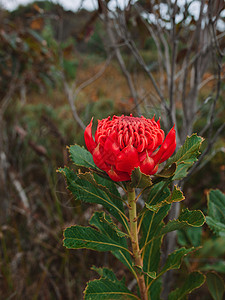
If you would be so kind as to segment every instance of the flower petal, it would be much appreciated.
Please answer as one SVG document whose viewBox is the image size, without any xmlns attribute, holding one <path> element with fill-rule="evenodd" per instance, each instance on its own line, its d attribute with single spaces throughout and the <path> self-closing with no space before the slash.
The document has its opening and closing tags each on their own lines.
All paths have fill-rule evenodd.
<svg viewBox="0 0 225 300">
<path fill-rule="evenodd" d="M 176 132 L 173 126 L 168 134 L 165 139 L 159 150 L 152 156 L 156 164 L 161 163 L 168 159 L 174 152 L 176 148 Z"/>
<path fill-rule="evenodd" d="M 130 176 L 129 174 L 125 172 L 121 172 L 117 170 L 115 170 L 112 166 L 111 169 L 107 172 L 110 178 L 115 181 L 126 181 L 130 180 Z"/>
<path fill-rule="evenodd" d="M 154 175 L 158 170 L 158 166 L 160 165 L 156 165 L 154 169 L 153 169 L 149 175 Z"/>
<path fill-rule="evenodd" d="M 92 126 L 93 118 L 92 118 L 90 123 L 86 128 L 84 134 L 85 143 L 88 150 L 91 154 L 92 154 L 97 145 L 95 141 L 93 140 L 92 133 Z"/>
<path fill-rule="evenodd" d="M 153 170 L 155 167 L 155 161 L 150 157 L 149 156 L 146 150 L 146 157 L 140 164 L 140 168 L 141 172 L 147 175 L 151 175 Z"/>
<path fill-rule="evenodd" d="M 99 143 L 95 149 L 94 148 L 93 154 L 92 152 L 94 162 L 96 165 L 96 166 L 102 170 L 107 172 L 110 168 L 105 162 L 104 157 L 104 152 L 100 150 L 100 145 Z"/>
<path fill-rule="evenodd" d="M 115 165 L 117 170 L 124 172 L 127 172 L 128 174 L 132 174 L 131 173 L 134 168 L 139 166 L 140 164 L 137 150 L 131 145 L 129 145 L 123 149 L 117 157 Z"/>
<path fill-rule="evenodd" d="M 115 137 L 116 133 L 114 132 L 107 137 L 107 138 L 104 144 L 104 161 L 105 161 L 110 164 L 115 164 L 116 157 L 119 155 L 120 151 L 120 149 L 117 142 L 116 143 Z"/>
</svg>

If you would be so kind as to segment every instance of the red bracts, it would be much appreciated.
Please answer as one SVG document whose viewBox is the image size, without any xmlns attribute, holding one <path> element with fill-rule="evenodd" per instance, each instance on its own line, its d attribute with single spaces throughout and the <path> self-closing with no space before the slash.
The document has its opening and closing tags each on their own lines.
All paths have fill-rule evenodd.
<svg viewBox="0 0 225 300">
<path fill-rule="evenodd" d="M 142 116 L 139 118 L 131 116 L 113 116 L 112 121 L 109 117 L 99 121 L 95 135 L 95 141 L 92 136 L 92 120 L 85 130 L 84 137 L 87 148 L 92 155 L 96 166 L 105 171 L 113 181 L 129 181 L 131 173 L 134 168 L 139 166 L 142 173 L 149 175 L 152 175 L 156 173 L 158 169 L 158 165 L 166 160 L 174 153 L 176 146 L 176 133 L 174 127 L 169 132 L 165 139 L 164 131 L 160 127 L 160 120 L 156 121 L 154 119 L 147 119 Z"/>
</svg>

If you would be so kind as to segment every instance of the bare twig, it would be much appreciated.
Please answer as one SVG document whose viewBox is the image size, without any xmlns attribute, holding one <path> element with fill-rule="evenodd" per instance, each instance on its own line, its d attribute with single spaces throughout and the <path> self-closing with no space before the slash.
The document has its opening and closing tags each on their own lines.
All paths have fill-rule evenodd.
<svg viewBox="0 0 225 300">
<path fill-rule="evenodd" d="M 25 210 L 29 210 L 30 208 L 30 207 L 27 195 L 26 195 L 25 191 L 22 186 L 21 182 L 17 179 L 16 174 L 11 170 L 9 170 L 9 176 L 11 180 L 11 181 L 15 188 L 18 193 L 19 196 L 23 205 Z"/>
<path fill-rule="evenodd" d="M 136 111 L 139 116 L 141 115 L 140 108 L 138 100 L 138 95 L 134 85 L 132 77 L 130 73 L 127 69 L 123 58 L 122 56 L 115 37 L 114 32 L 112 27 L 113 23 L 110 19 L 108 12 L 108 9 L 106 5 L 104 5 L 104 20 L 109 39 L 110 39 L 111 44 L 111 48 L 113 49 L 118 62 L 123 73 L 126 79 L 132 96 L 134 100 L 135 106 Z"/>
<path fill-rule="evenodd" d="M 191 175 L 195 172 L 201 168 L 200 165 L 205 156 L 207 155 L 216 141 L 218 137 L 224 129 L 225 127 L 225 123 L 224 123 L 217 129 L 216 133 L 213 133 L 213 125 L 215 120 L 216 114 L 215 115 L 216 105 L 219 99 L 221 91 L 221 83 L 222 59 L 224 54 L 225 56 L 225 53 L 222 53 L 220 49 L 216 43 L 216 48 L 218 56 L 217 59 L 217 86 L 216 95 L 213 100 L 207 123 L 203 130 L 204 132 L 209 129 L 208 138 L 208 144 L 205 150 L 203 151 L 198 160 L 194 165 L 189 172 L 187 177 L 182 182 L 186 182 Z M 211 26 L 212 32 L 211 30 L 214 43 L 217 39 L 215 31 L 215 25 L 216 25 L 212 20 L 212 13 L 213 5 L 211 0 L 209 3 L 210 10 L 209 8 L 209 22 Z"/>
<path fill-rule="evenodd" d="M 132 52 L 137 61 L 143 68 L 145 72 L 146 72 L 152 83 L 154 88 L 163 104 L 163 106 L 165 110 L 168 114 L 169 115 L 171 115 L 170 111 L 165 99 L 160 90 L 160 89 L 157 84 L 154 78 L 154 77 L 149 69 L 145 63 L 139 52 L 136 47 L 136 46 L 132 40 L 129 40 L 126 42 L 128 46 Z"/>
<path fill-rule="evenodd" d="M 74 90 L 73 87 L 71 88 L 65 78 L 65 76 L 63 76 L 63 83 L 66 94 L 69 104 L 70 104 L 73 116 L 76 121 L 83 130 L 85 130 L 86 126 L 85 125 L 79 116 L 77 112 L 77 109 L 75 105 L 75 101 L 79 93 L 85 88 L 89 85 L 91 84 L 102 76 L 110 62 L 112 58 L 111 54 L 107 59 L 102 68 L 93 76 L 81 84 Z"/>
<path fill-rule="evenodd" d="M 5 223 L 4 222 L 7 217 L 9 212 L 8 207 L 9 209 L 8 197 L 6 181 L 7 175 L 8 164 L 8 160 L 6 155 L 4 139 L 4 114 L 9 105 L 13 95 L 14 94 L 17 87 L 17 83 L 19 68 L 19 63 L 16 63 L 15 71 L 9 84 L 9 87 L 5 95 L 1 101 L 0 112 L 0 181 L 1 183 L 0 188 L 0 192 L 2 196 L 2 200 L 0 204 L 0 208 L 3 213 L 1 216 L 1 222 Z"/>
</svg>

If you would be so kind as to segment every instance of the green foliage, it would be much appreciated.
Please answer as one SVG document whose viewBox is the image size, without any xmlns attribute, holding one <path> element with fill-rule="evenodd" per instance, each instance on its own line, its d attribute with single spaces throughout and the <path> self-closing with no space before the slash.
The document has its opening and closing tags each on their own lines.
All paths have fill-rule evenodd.
<svg viewBox="0 0 225 300">
<path fill-rule="evenodd" d="M 211 190 L 208 196 L 208 216 L 206 217 L 206 221 L 208 225 L 214 233 L 219 234 L 217 235 L 225 237 L 225 196 L 221 191 L 217 190 Z"/>
<path fill-rule="evenodd" d="M 207 199 L 208 197 L 208 216 L 206 216 L 206 221 L 211 230 L 219 237 L 212 241 L 210 240 L 206 242 L 202 250 L 203 253 L 207 251 L 210 252 L 210 255 L 219 256 L 224 255 L 224 250 L 223 252 L 225 240 L 224 238 L 225 234 L 225 211 L 224 207 L 225 203 L 225 195 L 221 191 L 217 190 L 211 190 L 208 194 Z M 219 275 L 212 271 L 217 271 L 221 273 L 225 273 L 224 260 L 219 260 L 213 264 L 207 264 L 201 268 L 204 270 L 214 270 L 207 273 L 206 278 L 208 288 L 211 295 L 214 300 L 222 300 L 224 295 L 225 287 L 223 279 Z"/>
<path fill-rule="evenodd" d="M 177 152 L 174 156 L 169 159 L 166 166 L 168 166 L 173 163 L 175 162 L 177 165 L 177 169 L 175 175 L 173 176 L 173 180 L 179 180 L 185 177 L 187 174 L 188 169 L 192 166 L 195 161 L 197 161 L 197 158 L 199 154 L 199 150 L 203 141 L 203 138 L 198 136 L 194 133 L 191 137 L 187 137 L 187 138 L 184 144 Z"/>
<path fill-rule="evenodd" d="M 76 225 L 77 226 L 72 226 L 67 228 L 64 232 L 64 246 L 71 249 L 79 249 L 84 248 L 101 251 L 110 251 L 123 250 L 129 253 L 129 250 L 122 246 L 120 242 L 117 243 L 116 241 L 109 237 L 90 227 L 84 227 Z"/>
<path fill-rule="evenodd" d="M 201 255 L 202 256 L 207 257 L 211 257 L 218 258 L 223 257 L 224 253 L 225 245 L 225 241 L 224 237 L 214 237 L 210 239 L 209 239 L 204 242 L 203 246 L 200 251 Z"/>
<path fill-rule="evenodd" d="M 166 226 L 162 229 L 162 233 L 167 233 L 171 231 L 177 230 L 179 229 L 180 230 L 187 227 L 198 227 L 202 226 L 205 222 L 205 218 L 203 214 L 200 210 L 190 211 L 187 209 L 186 209 L 182 211 L 178 219 L 176 220 L 169 221 Z"/>
<path fill-rule="evenodd" d="M 217 274 L 214 272 L 208 272 L 206 276 L 206 279 L 207 285 L 211 295 L 214 300 L 222 300 L 223 298 L 224 293 L 225 289 L 224 282 L 222 278 Z"/>
<path fill-rule="evenodd" d="M 96 167 L 93 160 L 91 153 L 84 148 L 85 147 L 81 147 L 78 145 L 73 145 L 69 147 L 70 157 L 74 164 L 78 167 L 94 168 L 95 169 Z"/>
<path fill-rule="evenodd" d="M 140 188 L 144 189 L 149 187 L 153 184 L 152 183 L 150 176 L 142 173 L 140 170 L 140 167 L 136 168 L 133 169 L 131 176 L 131 187 Z"/>
<path fill-rule="evenodd" d="M 111 218 L 109 216 L 102 212 L 96 212 L 91 219 L 89 223 L 93 226 L 99 229 L 102 234 L 108 238 L 121 247 L 116 249 L 112 250 L 112 254 L 116 257 L 125 265 L 129 268 L 133 274 L 134 270 L 132 266 L 132 262 L 129 250 L 128 251 L 128 246 L 126 236 L 126 234 L 125 234 L 119 230 L 117 226 L 113 223 Z"/>
<path fill-rule="evenodd" d="M 139 167 L 133 170 L 130 182 L 123 186 L 128 189 L 139 188 L 142 193 L 146 192 L 146 204 L 134 222 L 138 222 L 140 237 L 140 251 L 144 266 L 136 265 L 130 248 L 131 230 L 124 206 L 124 199 L 120 196 L 116 184 L 94 165 L 91 153 L 76 144 L 69 148 L 70 157 L 75 167 L 75 172 L 67 167 L 58 169 L 66 178 L 68 188 L 77 199 L 85 202 L 101 204 L 107 212 L 95 212 L 89 223 L 92 227 L 72 226 L 66 229 L 64 233 L 64 245 L 68 248 L 76 249 L 85 248 L 100 251 L 109 251 L 127 267 L 137 280 L 139 274 L 143 274 L 148 291 L 148 295 L 153 299 L 160 299 L 161 283 L 161 276 L 167 271 L 180 268 L 183 258 L 196 249 L 194 247 L 177 249 L 168 256 L 164 265 L 160 269 L 161 246 L 164 235 L 175 230 L 183 230 L 201 227 L 206 219 L 200 210 L 191 211 L 183 209 L 178 219 L 165 223 L 165 219 L 168 214 L 172 203 L 184 200 L 184 196 L 180 188 L 175 185 L 173 189 L 170 188 L 171 180 L 185 177 L 189 168 L 196 160 L 202 139 L 194 135 L 187 139 L 184 145 L 170 161 L 162 171 L 151 180 L 150 176 L 141 173 Z M 93 267 L 100 274 L 101 278 L 88 283 L 85 292 L 85 299 L 140 299 L 128 290 L 123 281 L 119 281 L 113 272 L 105 268 L 100 269 Z M 189 275 L 183 286 L 170 294 L 170 299 L 180 299 L 202 284 L 205 277 L 197 271 Z M 111 218 L 108 213 L 112 214 Z"/>
<path fill-rule="evenodd" d="M 205 277 L 202 273 L 198 272 L 193 272 L 189 274 L 182 287 L 178 288 L 170 293 L 168 299 L 169 300 L 180 300 L 185 299 L 185 296 L 190 293 L 195 289 L 201 286 L 205 281 Z"/>
<path fill-rule="evenodd" d="M 115 275 L 112 271 L 106 268 L 100 269 L 102 268 L 92 268 L 102 277 L 99 279 L 88 282 L 87 286 L 84 292 L 84 299 L 90 300 L 94 300 L 117 299 L 140 299 L 140 298 L 136 296 L 128 290 L 128 289 L 124 284 L 123 282 L 118 280 Z"/>
<path fill-rule="evenodd" d="M 194 250 L 194 248 L 187 249 L 183 248 L 179 248 L 181 249 L 176 250 L 169 255 L 167 259 L 165 264 L 160 272 L 161 273 L 157 276 L 161 275 L 160 276 L 169 270 L 173 269 L 177 269 L 180 268 L 181 263 L 184 256 L 185 256 Z"/>
<path fill-rule="evenodd" d="M 178 244 L 182 246 L 186 246 L 186 247 L 191 245 L 192 246 L 197 247 L 201 245 L 202 233 L 202 229 L 203 228 L 199 227 L 188 226 L 182 229 L 181 229 L 177 232 L 177 236 Z"/>
<path fill-rule="evenodd" d="M 147 203 L 145 204 L 147 209 L 158 212 L 159 208 L 164 205 L 170 204 L 174 202 L 179 202 L 185 199 L 181 190 L 176 186 L 175 186 L 172 192 L 165 200 L 161 201 L 158 203 L 154 205 L 150 205 Z"/>
<path fill-rule="evenodd" d="M 123 203 L 119 196 L 118 192 L 115 186 L 112 182 L 108 182 L 108 181 L 96 175 L 94 177 L 91 173 L 92 178 L 92 183 L 86 180 L 87 176 L 82 179 L 72 171 L 66 167 L 58 170 L 65 175 L 68 184 L 68 188 L 73 194 L 77 200 L 79 200 L 90 203 L 95 203 L 103 205 L 113 216 L 127 228 L 128 226 L 126 217 L 124 213 Z M 90 173 L 86 173 L 88 176 Z"/>
<path fill-rule="evenodd" d="M 225 261 L 221 260 L 219 260 L 219 261 L 212 264 L 206 264 L 202 267 L 201 268 L 202 271 L 212 271 L 212 270 L 220 273 L 225 274 Z"/>
</svg>

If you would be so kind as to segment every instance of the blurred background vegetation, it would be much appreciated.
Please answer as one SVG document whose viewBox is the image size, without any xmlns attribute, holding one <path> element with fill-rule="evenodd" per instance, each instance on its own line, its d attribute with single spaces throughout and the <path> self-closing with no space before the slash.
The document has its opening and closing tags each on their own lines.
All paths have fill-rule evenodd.
<svg viewBox="0 0 225 300">
<path fill-rule="evenodd" d="M 168 51 L 169 60 L 180 71 L 186 59 L 193 59 L 199 52 L 197 36 L 192 36 L 198 27 L 198 21 L 188 8 L 183 11 L 184 20 L 174 20 L 174 26 L 170 26 L 169 11 L 181 10 L 182 6 L 168 6 L 175 1 L 162 1 L 166 7 L 161 10 L 158 1 L 136 1 L 137 7 L 131 3 L 124 9 L 115 8 L 110 14 L 106 12 L 104 4 L 111 1 L 96 1 L 96 11 L 87 11 L 81 7 L 76 12 L 66 11 L 61 5 L 46 1 L 35 2 L 8 12 L 0 6 L 0 225 L 0 299 L 82 299 L 82 293 L 86 282 L 95 276 L 89 269 L 92 265 L 113 267 L 120 279 L 126 270 L 108 254 L 99 254 L 86 250 L 67 251 L 62 245 L 62 230 L 72 224 L 86 224 L 96 207 L 83 204 L 77 201 L 67 192 L 64 179 L 56 173 L 57 168 L 68 163 L 67 145 L 76 144 L 84 145 L 83 130 L 93 116 L 96 120 L 115 114 L 142 114 L 147 117 L 166 115 L 166 107 L 169 107 L 168 122 L 162 120 L 166 132 L 176 119 L 177 130 L 180 134 L 180 143 L 184 142 L 181 134 L 196 132 L 206 138 L 202 151 L 206 153 L 200 163 L 182 185 L 187 200 L 181 205 L 194 209 L 200 209 L 207 215 L 207 196 L 210 188 L 218 188 L 225 193 L 225 152 L 224 117 L 225 111 L 224 98 L 225 94 L 224 25 L 224 1 L 214 1 L 211 20 L 221 21 L 213 34 L 214 40 L 210 44 L 214 50 L 207 56 L 208 50 L 201 54 L 203 58 L 207 58 L 207 63 L 202 59 L 199 66 L 205 66 L 198 84 L 198 91 L 195 96 L 199 104 L 196 108 L 189 131 L 182 130 L 185 126 L 185 106 L 179 101 L 172 100 L 170 91 L 175 95 L 178 78 L 174 78 L 174 88 L 168 83 L 168 75 L 164 68 L 164 61 L 160 51 L 165 54 L 166 45 L 163 40 L 168 35 L 171 40 Z M 186 246 L 204 246 L 183 262 L 181 275 L 174 277 L 174 284 L 182 281 L 182 271 L 199 269 L 216 271 L 225 279 L 225 238 L 216 236 L 205 226 L 201 229 L 191 229 L 177 233 L 176 243 Z M 186 93 L 190 92 L 200 69 L 195 60 L 194 68 L 185 73 L 188 82 Z M 157 43 L 157 25 L 146 17 L 147 12 L 160 20 L 163 47 Z M 191 299 L 212 299 L 205 285 L 194 294 Z M 161 89 L 162 98 L 154 94 L 154 81 L 149 80 L 152 75 Z M 110 36 L 108 17 L 114 25 L 114 37 Z M 190 38 L 194 40 L 190 48 L 186 47 Z M 124 21 L 126 30 L 125 35 L 121 26 Z M 116 18 L 124 18 L 120 24 Z M 203 1 L 206 5 L 210 5 L 210 1 Z"/>
</svg>

